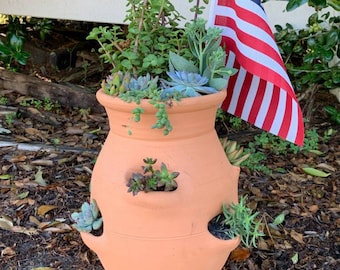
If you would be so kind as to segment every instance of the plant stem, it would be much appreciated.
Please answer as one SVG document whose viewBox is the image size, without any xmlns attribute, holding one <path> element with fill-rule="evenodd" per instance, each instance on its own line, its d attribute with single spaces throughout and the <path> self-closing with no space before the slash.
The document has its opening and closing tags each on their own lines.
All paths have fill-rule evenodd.
<svg viewBox="0 0 340 270">
<path fill-rule="evenodd" d="M 200 5 L 200 0 L 196 0 L 196 7 L 194 17 L 194 21 L 196 21 L 198 16 L 198 9 Z"/>
<path fill-rule="evenodd" d="M 163 26 L 165 24 L 164 15 L 164 9 L 165 1 L 167 0 L 163 0 L 161 5 L 160 8 L 157 21 L 152 30 L 150 31 L 153 32 L 158 28 L 159 22 L 161 17 L 163 17 L 162 22 Z"/>
</svg>

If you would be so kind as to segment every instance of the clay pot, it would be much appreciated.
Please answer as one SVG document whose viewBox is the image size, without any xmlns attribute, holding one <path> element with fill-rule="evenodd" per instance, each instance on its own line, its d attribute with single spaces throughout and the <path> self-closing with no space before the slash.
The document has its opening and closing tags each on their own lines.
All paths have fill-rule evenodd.
<svg viewBox="0 0 340 270">
<path fill-rule="evenodd" d="M 229 254 L 239 243 L 239 238 L 228 240 L 217 239 L 208 232 L 208 222 L 221 211 L 222 203 L 238 203 L 237 191 L 239 172 L 239 167 L 232 166 L 227 159 L 214 128 L 216 110 L 226 95 L 225 91 L 200 97 L 186 98 L 168 108 L 169 118 L 173 126 L 172 132 L 164 137 L 162 130 L 150 129 L 155 122 L 155 109 L 144 99 L 140 105 L 144 110 L 139 123 L 134 122 L 131 112 L 137 105 L 124 102 L 118 98 L 109 96 L 100 89 L 97 93 L 97 99 L 105 108 L 109 119 L 110 131 L 96 162 L 91 182 L 91 197 L 96 200 L 103 218 L 103 235 L 97 236 L 86 233 L 81 234 L 86 245 L 96 252 L 106 270 L 133 270 L 137 269 L 148 270 L 221 270 Z M 126 182 L 133 172 L 140 172 L 145 157 L 157 158 L 157 164 L 164 162 L 169 170 L 181 173 L 176 179 L 179 188 L 171 192 L 140 192 L 135 196 L 127 192 Z"/>
</svg>

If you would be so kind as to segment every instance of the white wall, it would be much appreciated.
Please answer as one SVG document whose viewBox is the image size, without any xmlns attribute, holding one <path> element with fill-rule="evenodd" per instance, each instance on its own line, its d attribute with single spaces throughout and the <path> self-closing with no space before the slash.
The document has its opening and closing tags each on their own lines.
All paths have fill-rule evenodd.
<svg viewBox="0 0 340 270">
<path fill-rule="evenodd" d="M 0 14 L 27 15 L 35 17 L 40 17 L 86 21 L 104 22 L 111 23 L 122 23 L 125 16 L 126 4 L 126 0 L 0 0 Z M 266 11 L 272 29 L 275 24 L 279 24 L 284 25 L 287 21 L 297 28 L 304 28 L 308 17 L 315 10 L 305 5 L 291 12 L 285 12 L 284 9 L 287 2 L 285 1 L 269 1 L 263 5 Z M 191 19 L 192 16 L 189 10 L 193 4 L 189 4 L 187 0 L 173 0 L 172 2 L 180 13 L 185 17 Z M 207 17 L 208 11 L 206 9 L 205 16 Z"/>
</svg>

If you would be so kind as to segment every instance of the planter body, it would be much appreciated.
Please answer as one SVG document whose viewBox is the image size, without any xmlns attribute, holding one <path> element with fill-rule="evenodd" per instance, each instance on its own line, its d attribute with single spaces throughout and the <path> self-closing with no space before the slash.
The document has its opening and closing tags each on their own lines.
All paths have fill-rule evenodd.
<svg viewBox="0 0 340 270">
<path fill-rule="evenodd" d="M 221 270 L 229 254 L 240 243 L 238 238 L 225 241 L 216 238 L 209 233 L 207 228 L 209 220 L 220 212 L 222 203 L 237 203 L 237 191 L 239 168 L 231 165 L 227 159 L 214 128 L 216 110 L 225 97 L 226 91 L 202 97 L 186 98 L 178 103 L 174 102 L 168 110 L 173 129 L 168 136 L 164 136 L 162 130 L 150 128 L 155 123 L 154 108 L 145 100 L 140 105 L 144 110 L 140 122 L 135 123 L 131 112 L 137 105 L 133 103 L 129 104 L 117 98 L 106 95 L 101 89 L 97 93 L 97 99 L 105 108 L 109 117 L 110 131 L 94 167 L 91 183 L 91 197 L 96 200 L 103 217 L 103 234 L 97 237 L 87 233 L 81 233 L 84 243 L 97 253 L 106 270 L 133 270 L 137 269 L 148 270 Z M 156 167 L 163 161 L 170 171 L 176 171 L 181 174 L 176 178 L 178 189 L 172 192 L 140 192 L 135 196 L 127 192 L 126 182 L 133 172 L 141 172 L 144 157 L 157 158 Z"/>
</svg>

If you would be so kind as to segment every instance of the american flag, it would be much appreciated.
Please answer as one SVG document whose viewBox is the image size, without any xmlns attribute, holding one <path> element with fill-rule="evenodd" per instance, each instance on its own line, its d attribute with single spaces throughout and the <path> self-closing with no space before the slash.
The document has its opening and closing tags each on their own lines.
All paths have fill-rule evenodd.
<svg viewBox="0 0 340 270">
<path fill-rule="evenodd" d="M 267 18 L 259 0 L 211 0 L 209 25 L 218 27 L 222 29 L 222 42 L 227 50 L 227 67 L 234 67 L 239 70 L 237 74 L 229 78 L 227 96 L 222 105 L 222 109 L 251 123 L 260 128 L 298 145 L 302 147 L 304 139 L 304 129 L 302 113 L 272 32 L 267 22 Z"/>
</svg>

